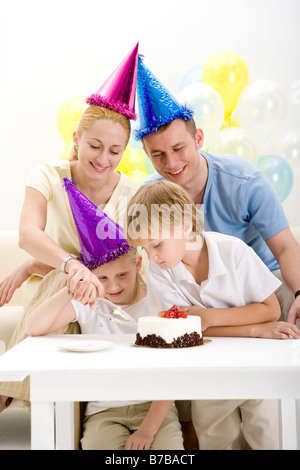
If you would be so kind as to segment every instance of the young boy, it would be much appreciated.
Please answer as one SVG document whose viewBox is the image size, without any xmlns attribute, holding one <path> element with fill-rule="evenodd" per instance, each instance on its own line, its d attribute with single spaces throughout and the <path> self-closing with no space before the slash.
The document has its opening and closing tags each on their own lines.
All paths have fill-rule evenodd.
<svg viewBox="0 0 300 470">
<path fill-rule="evenodd" d="M 298 328 L 291 324 L 276 322 L 280 315 L 280 307 L 274 292 L 280 286 L 280 282 L 267 268 L 251 248 L 237 238 L 212 232 L 204 232 L 204 219 L 185 190 L 176 184 L 165 181 L 158 181 L 140 188 L 130 201 L 127 214 L 127 240 L 134 246 L 140 246 L 145 249 L 149 259 L 147 278 L 147 288 L 152 312 L 169 309 L 171 305 L 176 304 L 191 314 L 200 315 L 204 334 L 210 336 L 229 336 L 300 337 Z M 231 400 L 201 400 L 192 403 L 192 417 L 198 439 L 200 449 L 241 449 L 245 441 L 252 449 L 278 449 L 278 435 L 277 402 L 262 400 L 235 401 Z"/>
</svg>

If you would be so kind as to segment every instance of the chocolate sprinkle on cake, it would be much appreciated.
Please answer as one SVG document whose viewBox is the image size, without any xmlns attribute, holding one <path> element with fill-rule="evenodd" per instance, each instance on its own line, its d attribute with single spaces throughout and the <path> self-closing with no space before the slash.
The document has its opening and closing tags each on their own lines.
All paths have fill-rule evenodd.
<svg viewBox="0 0 300 470">
<path fill-rule="evenodd" d="M 139 346 L 145 346 L 153 348 L 182 348 L 189 347 L 198 346 L 203 344 L 203 338 L 196 332 L 189 334 L 185 334 L 175 339 L 172 343 L 168 343 L 161 337 L 154 334 L 148 335 L 143 338 L 137 332 L 135 344 Z"/>
</svg>

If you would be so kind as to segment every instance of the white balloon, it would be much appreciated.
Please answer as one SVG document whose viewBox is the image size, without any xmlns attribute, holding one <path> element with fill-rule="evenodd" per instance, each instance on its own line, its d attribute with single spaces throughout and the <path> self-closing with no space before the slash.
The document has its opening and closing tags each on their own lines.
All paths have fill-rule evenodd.
<svg viewBox="0 0 300 470">
<path fill-rule="evenodd" d="M 289 163 L 293 170 L 300 170 L 300 133 L 293 131 L 287 131 L 274 137 L 268 142 L 266 146 L 267 154 L 279 155 L 283 158 Z"/>
<path fill-rule="evenodd" d="M 184 104 L 194 110 L 194 118 L 197 128 L 201 128 L 204 133 L 204 140 L 203 149 L 206 150 L 214 139 L 223 123 L 225 114 L 225 110 L 223 101 L 219 93 L 209 85 L 202 83 L 192 83 L 183 88 L 178 94 L 177 97 L 180 103 Z"/>
<path fill-rule="evenodd" d="M 232 127 L 223 130 L 218 133 L 217 137 L 214 141 L 210 147 L 210 152 L 214 154 L 233 155 L 243 158 L 251 163 L 255 165 L 258 157 L 258 151 L 255 142 L 254 142 L 250 133 L 244 129 L 236 127 Z"/>
<path fill-rule="evenodd" d="M 276 131 L 282 123 L 287 111 L 287 98 L 285 93 L 281 87 L 275 82 L 270 80 L 262 79 L 253 82 L 246 87 L 242 92 L 239 98 L 236 110 L 237 117 L 242 127 L 250 132 L 259 149 L 260 150 L 270 135 Z"/>
</svg>

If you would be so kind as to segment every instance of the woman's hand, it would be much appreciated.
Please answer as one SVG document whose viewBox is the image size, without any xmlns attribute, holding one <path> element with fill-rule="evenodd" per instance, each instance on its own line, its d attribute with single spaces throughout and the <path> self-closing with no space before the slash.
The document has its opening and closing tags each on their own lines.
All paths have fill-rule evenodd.
<svg viewBox="0 0 300 470">
<path fill-rule="evenodd" d="M 30 259 L 20 265 L 13 271 L 2 281 L 0 283 L 0 307 L 3 306 L 10 301 L 14 293 L 28 278 L 32 274 L 31 269 L 32 263 Z"/>
<path fill-rule="evenodd" d="M 85 266 L 81 262 L 77 260 L 72 259 L 68 261 L 66 268 L 68 272 L 68 276 L 67 283 L 68 292 L 72 295 L 74 299 L 84 304 L 88 304 L 92 307 L 96 298 L 99 297 L 104 297 L 105 292 L 103 284 L 100 281 L 95 274 L 94 274 Z"/>
</svg>

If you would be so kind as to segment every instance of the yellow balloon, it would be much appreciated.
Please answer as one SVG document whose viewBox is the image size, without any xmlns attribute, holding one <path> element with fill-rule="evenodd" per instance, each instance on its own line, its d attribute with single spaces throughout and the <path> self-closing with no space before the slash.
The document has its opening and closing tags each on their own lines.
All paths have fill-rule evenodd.
<svg viewBox="0 0 300 470">
<path fill-rule="evenodd" d="M 133 180 L 138 186 L 149 176 L 149 174 L 146 169 L 146 171 L 145 171 L 138 168 L 134 169 L 133 169 L 127 173 L 127 176 Z"/>
<path fill-rule="evenodd" d="M 130 163 L 130 155 L 131 151 L 129 143 L 126 147 L 120 162 L 116 170 L 118 170 L 125 174 L 127 173 Z"/>
<path fill-rule="evenodd" d="M 73 133 L 76 129 L 81 116 L 86 108 L 86 102 L 84 97 L 73 97 L 64 101 L 58 110 L 56 118 L 56 122 L 59 133 L 65 143 L 70 143 L 73 139 Z"/>
<path fill-rule="evenodd" d="M 70 154 L 73 146 L 73 142 L 69 142 L 71 143 L 66 144 L 63 149 L 60 155 L 60 159 L 69 159 Z"/>
<path fill-rule="evenodd" d="M 224 121 L 220 129 L 220 131 L 227 128 L 232 127 L 241 127 L 241 126 L 238 120 L 235 116 L 231 115 L 232 116 L 227 116 L 229 117 L 225 120 Z"/>
<path fill-rule="evenodd" d="M 147 172 L 148 175 L 148 172 L 146 166 L 146 155 L 144 151 L 139 149 L 134 148 L 130 148 L 130 159 L 129 166 L 127 170 L 127 173 L 131 172 L 137 169 L 141 170 L 143 172 Z"/>
<path fill-rule="evenodd" d="M 249 83 L 249 71 L 246 63 L 240 55 L 230 50 L 225 50 L 214 53 L 205 63 L 202 72 L 202 82 L 211 86 L 217 90 L 221 96 L 223 100 L 225 108 L 225 121 L 236 108 L 239 96 L 243 90 Z"/>
</svg>

